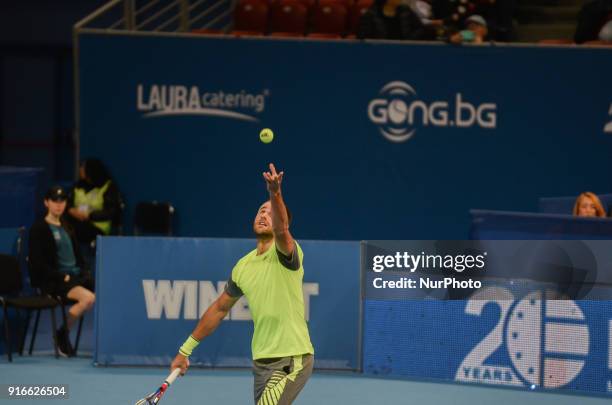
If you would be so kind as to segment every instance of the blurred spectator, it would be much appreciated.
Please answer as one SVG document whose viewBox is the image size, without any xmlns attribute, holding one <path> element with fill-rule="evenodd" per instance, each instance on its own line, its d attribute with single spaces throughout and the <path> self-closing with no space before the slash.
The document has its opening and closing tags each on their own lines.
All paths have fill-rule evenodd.
<svg viewBox="0 0 612 405">
<path fill-rule="evenodd" d="M 363 39 L 415 40 L 420 38 L 423 33 L 424 27 L 419 18 L 410 7 L 401 4 L 403 0 L 376 0 L 370 9 L 360 18 L 359 25 L 357 32 L 357 37 Z"/>
<path fill-rule="evenodd" d="M 465 20 L 472 15 L 479 15 L 483 17 L 487 23 L 489 38 L 498 41 L 511 41 L 515 40 L 515 33 L 513 20 L 516 4 L 516 0 L 432 0 L 431 2 L 433 13 L 436 17 L 444 21 L 444 26 L 448 28 L 451 32 L 457 31 L 463 28 L 465 24 Z"/>
<path fill-rule="evenodd" d="M 488 33 L 487 24 L 483 17 L 479 15 L 472 15 L 465 20 L 466 25 L 466 29 L 451 35 L 450 42 L 456 44 L 467 43 L 482 44 L 487 36 Z"/>
<path fill-rule="evenodd" d="M 77 302 L 70 307 L 66 323 L 57 331 L 58 347 L 60 352 L 63 356 L 70 357 L 74 354 L 69 338 L 69 330 L 84 312 L 91 309 L 95 301 L 95 297 L 92 278 L 90 274 L 85 268 L 82 256 L 72 230 L 65 221 L 63 217 L 67 204 L 67 193 L 63 188 L 56 186 L 49 189 L 45 195 L 44 204 L 47 209 L 46 216 L 32 225 L 29 236 L 29 258 L 32 280 L 37 280 L 36 284 L 44 293 L 71 299 Z"/>
<path fill-rule="evenodd" d="M 442 19 L 434 19 L 433 9 L 431 4 L 431 0 L 406 0 L 406 3 L 419 19 L 422 24 L 417 28 L 420 32 L 416 36 L 422 40 L 431 40 L 436 39 L 438 30 L 442 30 L 444 23 Z"/>
<path fill-rule="evenodd" d="M 92 244 L 98 235 L 110 235 L 113 223 L 121 212 L 121 199 L 118 189 L 111 178 L 102 162 L 96 159 L 87 159 L 81 163 L 79 174 L 80 179 L 74 187 L 69 203 L 68 211 L 70 223 L 74 229 L 78 241 L 83 243 Z"/>
<path fill-rule="evenodd" d="M 584 192 L 579 195 L 576 200 L 573 211 L 573 216 L 586 217 L 606 217 L 606 213 L 600 200 L 594 193 L 590 192 Z"/>
<path fill-rule="evenodd" d="M 612 0 L 592 0 L 583 5 L 578 18 L 578 23 L 574 37 L 574 41 L 578 44 L 590 41 L 595 41 L 600 39 L 599 36 L 602 29 L 608 21 L 612 20 Z"/>
<path fill-rule="evenodd" d="M 612 43 L 612 19 L 606 23 L 602 28 L 599 33 L 599 40 L 604 42 L 608 42 Z"/>
</svg>

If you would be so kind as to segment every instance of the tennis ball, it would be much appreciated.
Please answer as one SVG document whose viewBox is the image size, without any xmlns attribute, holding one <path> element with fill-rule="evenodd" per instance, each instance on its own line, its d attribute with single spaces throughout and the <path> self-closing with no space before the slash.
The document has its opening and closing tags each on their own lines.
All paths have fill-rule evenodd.
<svg viewBox="0 0 612 405">
<path fill-rule="evenodd" d="M 268 128 L 263 128 L 260 132 L 259 136 L 261 141 L 266 144 L 272 142 L 274 137 L 274 134 L 272 130 Z"/>
</svg>

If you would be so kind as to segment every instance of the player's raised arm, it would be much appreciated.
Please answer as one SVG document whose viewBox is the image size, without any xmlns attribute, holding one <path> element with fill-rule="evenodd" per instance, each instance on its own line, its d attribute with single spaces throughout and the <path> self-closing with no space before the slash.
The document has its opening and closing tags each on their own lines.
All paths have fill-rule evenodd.
<svg viewBox="0 0 612 405">
<path fill-rule="evenodd" d="M 295 246 L 294 240 L 289 230 L 289 220 L 286 207 L 282 196 L 281 185 L 284 172 L 277 173 L 274 164 L 270 163 L 269 167 L 270 171 L 262 173 L 267 184 L 267 188 L 270 196 L 272 225 L 275 242 L 278 250 L 286 256 L 292 256 Z"/>
</svg>

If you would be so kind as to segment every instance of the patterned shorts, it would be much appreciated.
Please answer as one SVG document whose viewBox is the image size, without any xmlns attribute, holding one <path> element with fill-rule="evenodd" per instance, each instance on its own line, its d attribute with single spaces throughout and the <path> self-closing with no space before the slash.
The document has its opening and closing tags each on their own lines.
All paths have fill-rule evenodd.
<svg viewBox="0 0 612 405">
<path fill-rule="evenodd" d="M 291 405 L 306 383 L 312 373 L 314 361 L 314 356 L 310 354 L 306 354 L 296 356 L 255 360 L 253 363 L 254 385 L 254 397 L 256 405 Z"/>
</svg>

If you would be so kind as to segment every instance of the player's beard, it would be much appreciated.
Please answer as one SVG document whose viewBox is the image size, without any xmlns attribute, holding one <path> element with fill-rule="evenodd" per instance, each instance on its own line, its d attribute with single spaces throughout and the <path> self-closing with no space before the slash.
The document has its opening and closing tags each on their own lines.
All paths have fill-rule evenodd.
<svg viewBox="0 0 612 405">
<path fill-rule="evenodd" d="M 256 236 L 257 239 L 265 240 L 268 239 L 272 239 L 273 237 L 273 232 L 270 230 L 261 231 L 257 231 L 255 227 L 254 230 L 254 232 Z"/>
</svg>

